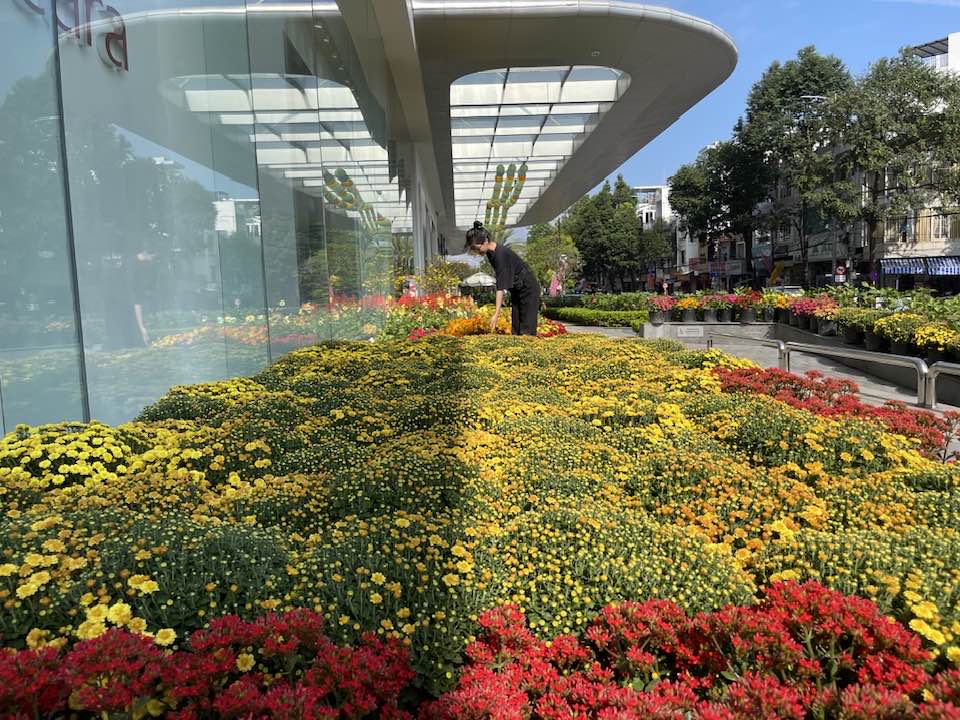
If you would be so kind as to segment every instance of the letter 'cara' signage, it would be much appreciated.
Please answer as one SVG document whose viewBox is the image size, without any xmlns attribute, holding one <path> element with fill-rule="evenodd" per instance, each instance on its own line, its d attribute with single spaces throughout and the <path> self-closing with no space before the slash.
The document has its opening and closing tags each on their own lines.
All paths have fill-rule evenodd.
<svg viewBox="0 0 960 720">
<path fill-rule="evenodd" d="M 43 4 L 38 4 L 32 0 L 11 0 L 19 7 L 28 12 L 46 19 L 54 18 L 58 29 L 63 36 L 72 36 L 81 46 L 92 47 L 96 45 L 100 57 L 107 66 L 118 71 L 129 71 L 129 62 L 126 27 L 122 17 L 116 9 L 100 0 L 48 0 Z"/>
</svg>

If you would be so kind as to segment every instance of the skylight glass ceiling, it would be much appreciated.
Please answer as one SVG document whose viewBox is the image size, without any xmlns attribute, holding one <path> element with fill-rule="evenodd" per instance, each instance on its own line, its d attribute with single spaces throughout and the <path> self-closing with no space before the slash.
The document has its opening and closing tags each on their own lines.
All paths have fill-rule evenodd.
<svg viewBox="0 0 960 720">
<path fill-rule="evenodd" d="M 510 68 L 480 72 L 461 78 L 452 84 L 450 94 L 452 151 L 457 225 L 463 228 L 470 227 L 475 219 L 484 219 L 487 201 L 492 197 L 498 165 L 527 165 L 526 182 L 515 205 L 508 211 L 506 225 L 513 225 L 540 196 L 558 172 L 597 125 L 601 117 L 622 97 L 631 82 L 627 74 L 611 68 L 584 66 Z"/>
<path fill-rule="evenodd" d="M 250 76 L 208 75 L 177 78 L 167 90 L 178 96 L 177 101 L 190 110 L 214 122 L 234 127 L 242 139 L 255 143 L 258 166 L 263 170 L 279 174 L 314 194 L 324 196 L 331 205 L 369 225 L 399 233 L 412 232 L 411 209 L 394 171 L 391 178 L 389 152 L 372 138 L 352 89 L 330 80 L 307 75 L 256 75 Z M 331 194 L 331 189 L 338 189 L 347 202 Z"/>
</svg>

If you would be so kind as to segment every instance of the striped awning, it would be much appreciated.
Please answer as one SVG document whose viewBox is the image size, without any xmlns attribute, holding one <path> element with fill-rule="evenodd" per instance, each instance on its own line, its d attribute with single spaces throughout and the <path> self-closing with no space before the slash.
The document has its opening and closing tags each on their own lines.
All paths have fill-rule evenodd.
<svg viewBox="0 0 960 720">
<path fill-rule="evenodd" d="M 881 267 L 884 273 L 891 275 L 895 274 L 916 275 L 920 275 L 925 274 L 924 258 L 889 258 L 881 260 Z"/>
<path fill-rule="evenodd" d="M 960 257 L 935 257 L 927 259 L 928 274 L 933 275 L 940 275 L 942 276 L 949 275 L 953 276 L 960 275 Z"/>
</svg>

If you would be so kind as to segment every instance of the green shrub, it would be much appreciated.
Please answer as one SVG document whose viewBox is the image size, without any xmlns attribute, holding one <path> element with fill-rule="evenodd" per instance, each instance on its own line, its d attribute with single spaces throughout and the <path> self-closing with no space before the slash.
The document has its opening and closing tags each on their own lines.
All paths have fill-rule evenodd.
<svg viewBox="0 0 960 720">
<path fill-rule="evenodd" d="M 642 324 L 648 320 L 648 311 L 634 311 L 600 310 L 581 308 L 547 308 L 544 312 L 545 317 L 565 323 L 580 325 L 608 327 L 626 327 L 636 323 Z"/>
</svg>

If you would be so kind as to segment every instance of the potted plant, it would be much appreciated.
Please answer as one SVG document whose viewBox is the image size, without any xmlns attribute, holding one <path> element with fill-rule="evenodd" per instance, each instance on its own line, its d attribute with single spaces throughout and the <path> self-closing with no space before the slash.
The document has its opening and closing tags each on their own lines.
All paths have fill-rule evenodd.
<svg viewBox="0 0 960 720">
<path fill-rule="evenodd" d="M 790 306 L 792 312 L 797 319 L 797 327 L 802 330 L 810 330 L 810 321 L 817 306 L 815 299 L 808 297 L 801 297 L 794 300 Z"/>
<path fill-rule="evenodd" d="M 740 322 L 744 324 L 750 324 L 756 322 L 756 308 L 760 305 L 761 299 L 760 293 L 751 290 L 749 291 L 737 293 L 735 301 L 736 305 L 740 312 Z"/>
<path fill-rule="evenodd" d="M 718 313 L 724 310 L 729 311 L 730 306 L 725 295 L 717 294 L 708 294 L 701 297 L 701 304 L 704 314 L 704 322 L 718 322 Z"/>
<path fill-rule="evenodd" d="M 735 297 L 730 294 L 724 294 L 719 296 L 722 300 L 722 304 L 718 312 L 718 318 L 719 322 L 732 322 L 732 312 L 733 310 Z"/>
<path fill-rule="evenodd" d="M 842 307 L 836 309 L 833 314 L 836 325 L 842 340 L 845 344 L 854 345 L 862 344 L 864 335 L 864 329 L 862 321 L 867 311 L 862 308 L 850 307 Z"/>
<path fill-rule="evenodd" d="M 660 325 L 667 321 L 671 310 L 677 302 L 674 297 L 667 295 L 651 295 L 648 300 L 650 313 L 650 322 L 655 325 Z"/>
<path fill-rule="evenodd" d="M 787 303 L 787 299 L 785 295 L 768 290 L 765 290 L 762 295 L 762 299 L 761 303 L 763 310 L 763 316 L 764 322 L 772 323 L 775 322 L 789 322 L 788 316 L 781 315 L 781 308 L 786 309 Z"/>
<path fill-rule="evenodd" d="M 817 329 L 818 334 L 822 336 L 835 336 L 837 332 L 836 318 L 835 314 L 839 307 L 836 301 L 832 298 L 826 296 L 822 296 L 817 299 L 817 306 L 813 313 L 816 321 Z"/>
<path fill-rule="evenodd" d="M 922 324 L 914 333 L 914 344 L 924 352 L 929 365 L 938 362 L 948 362 L 951 357 L 951 349 L 960 345 L 960 333 L 953 329 L 945 323 L 937 322 Z"/>
<path fill-rule="evenodd" d="M 890 353 L 900 355 L 913 355 L 915 334 L 919 328 L 926 324 L 926 320 L 922 316 L 909 312 L 895 312 L 876 321 L 874 328 L 874 332 L 890 342 Z"/>
<path fill-rule="evenodd" d="M 698 298 L 691 296 L 686 296 L 677 301 L 675 307 L 681 314 L 681 322 L 688 323 L 696 322 L 696 312 L 700 305 Z"/>
</svg>

